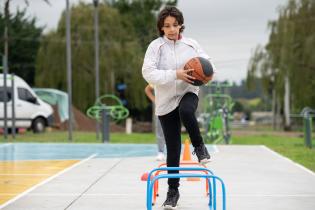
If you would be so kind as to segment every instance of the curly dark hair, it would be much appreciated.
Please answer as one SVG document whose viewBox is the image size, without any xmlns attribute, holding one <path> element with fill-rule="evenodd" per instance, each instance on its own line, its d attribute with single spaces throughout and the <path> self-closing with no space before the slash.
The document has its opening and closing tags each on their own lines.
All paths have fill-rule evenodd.
<svg viewBox="0 0 315 210">
<path fill-rule="evenodd" d="M 157 24 L 157 28 L 159 32 L 159 35 L 162 36 L 164 35 L 164 30 L 163 32 L 162 28 L 164 25 L 164 20 L 169 16 L 174 17 L 177 21 L 178 23 L 181 27 L 179 32 L 182 33 L 185 27 L 183 24 L 184 24 L 184 18 L 182 13 L 180 10 L 173 6 L 166 6 L 165 8 L 161 10 L 158 16 Z"/>
</svg>

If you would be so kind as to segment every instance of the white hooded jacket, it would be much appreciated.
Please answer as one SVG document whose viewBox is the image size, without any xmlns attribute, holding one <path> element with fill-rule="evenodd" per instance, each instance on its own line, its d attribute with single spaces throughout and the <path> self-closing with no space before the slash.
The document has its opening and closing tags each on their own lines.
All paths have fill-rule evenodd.
<svg viewBox="0 0 315 210">
<path fill-rule="evenodd" d="M 142 70 L 143 77 L 149 84 L 153 84 L 155 88 L 155 115 L 162 116 L 168 114 L 178 106 L 181 99 L 185 93 L 190 92 L 194 93 L 198 96 L 199 87 L 191 85 L 184 81 L 176 79 L 176 69 L 183 69 L 187 61 L 194 57 L 203 57 L 209 60 L 209 57 L 201 48 L 195 40 L 183 37 L 177 41 L 169 40 L 165 35 L 164 37 L 160 37 L 152 41 L 148 47 L 145 55 Z"/>
</svg>

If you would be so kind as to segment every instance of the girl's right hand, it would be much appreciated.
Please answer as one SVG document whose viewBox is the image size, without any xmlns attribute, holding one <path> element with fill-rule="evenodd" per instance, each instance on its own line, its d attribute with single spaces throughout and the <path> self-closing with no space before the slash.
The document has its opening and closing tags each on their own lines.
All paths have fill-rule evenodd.
<svg viewBox="0 0 315 210">
<path fill-rule="evenodd" d="M 187 82 L 187 83 L 191 83 L 195 82 L 192 80 L 195 80 L 195 77 L 191 76 L 191 72 L 195 70 L 193 69 L 186 69 L 188 70 L 183 69 L 179 69 L 177 70 L 176 71 L 176 78 Z"/>
</svg>

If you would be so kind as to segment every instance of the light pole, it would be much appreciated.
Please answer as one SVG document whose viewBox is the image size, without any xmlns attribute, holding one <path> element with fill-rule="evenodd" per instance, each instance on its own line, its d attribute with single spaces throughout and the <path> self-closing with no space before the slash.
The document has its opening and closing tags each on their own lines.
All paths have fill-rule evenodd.
<svg viewBox="0 0 315 210">
<path fill-rule="evenodd" d="M 9 0 L 5 2 L 4 13 L 5 24 L 4 29 L 4 46 L 3 65 L 3 72 L 4 78 L 3 76 L 4 82 L 4 138 L 6 141 L 8 133 L 7 120 L 7 99 L 8 101 L 7 95 L 7 91 L 8 91 L 7 87 L 7 83 L 8 67 L 9 46 L 8 42 L 9 42 L 8 36 L 9 14 L 9 10 L 10 2 Z"/>
<path fill-rule="evenodd" d="M 98 28 L 99 24 L 98 10 L 99 0 L 93 0 L 94 8 L 94 29 L 95 47 L 95 92 L 96 100 L 98 99 L 100 94 L 99 85 L 99 26 Z M 96 135 L 97 141 L 99 138 L 99 133 L 100 127 L 98 121 L 96 121 Z"/>
<path fill-rule="evenodd" d="M 71 141 L 72 141 L 72 96 L 72 73 L 71 54 L 71 33 L 70 28 L 71 22 L 70 17 L 71 17 L 69 5 L 69 0 L 66 0 L 66 48 L 67 68 L 67 77 L 68 97 L 68 112 L 69 117 L 68 122 L 68 140 Z"/>
<path fill-rule="evenodd" d="M 4 94 L 3 93 L 4 97 L 4 139 L 7 140 L 8 135 L 7 118 L 7 105 L 8 99 L 7 90 L 8 92 L 7 85 L 7 73 L 8 75 L 7 60 L 6 55 L 3 55 L 2 59 L 3 73 L 4 86 L 3 90 Z"/>
</svg>

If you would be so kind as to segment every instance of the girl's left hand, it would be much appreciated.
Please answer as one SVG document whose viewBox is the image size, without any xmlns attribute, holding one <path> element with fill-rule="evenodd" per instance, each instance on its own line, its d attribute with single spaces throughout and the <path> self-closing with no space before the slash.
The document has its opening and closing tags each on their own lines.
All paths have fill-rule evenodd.
<svg viewBox="0 0 315 210">
<path fill-rule="evenodd" d="M 192 71 L 194 71 L 194 69 L 186 69 L 188 70 L 183 69 L 179 69 L 177 70 L 176 71 L 176 75 L 177 79 L 179 79 L 187 82 L 188 83 L 193 83 L 195 79 L 195 77 L 191 76 Z"/>
</svg>

